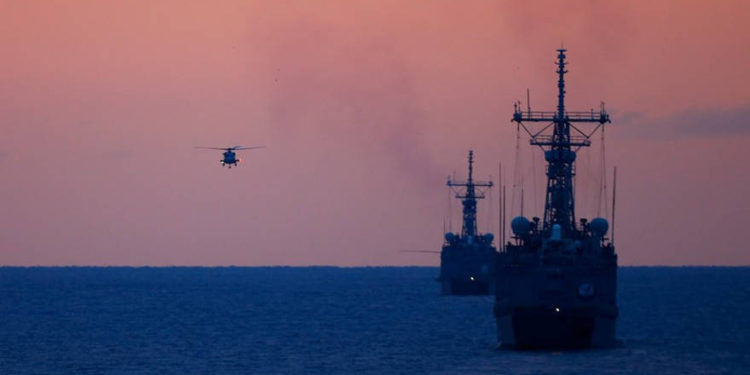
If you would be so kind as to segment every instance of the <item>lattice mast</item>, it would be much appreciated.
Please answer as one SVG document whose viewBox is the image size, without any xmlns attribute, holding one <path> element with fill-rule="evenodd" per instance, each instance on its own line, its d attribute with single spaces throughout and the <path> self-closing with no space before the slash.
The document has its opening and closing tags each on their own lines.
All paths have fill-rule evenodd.
<svg viewBox="0 0 750 375">
<path fill-rule="evenodd" d="M 547 181 L 543 230 L 547 231 L 555 224 L 559 224 L 564 234 L 576 231 L 574 184 L 576 151 L 582 147 L 590 146 L 590 136 L 602 125 L 610 122 L 609 116 L 606 112 L 603 103 L 599 112 L 591 111 L 570 112 L 565 110 L 565 83 L 564 76 L 567 72 L 565 58 L 566 49 L 558 49 L 557 63 L 558 85 L 558 102 L 557 111 L 533 111 L 529 108 L 525 113 L 517 102 L 512 121 L 518 123 L 531 137 L 530 144 L 540 146 L 545 152 L 545 159 L 548 164 L 546 173 Z M 547 122 L 551 123 L 538 132 L 532 133 L 524 126 L 522 122 Z M 577 122 L 584 123 L 598 123 L 597 127 L 590 133 L 584 133 L 572 124 Z M 552 134 L 544 133 L 552 126 Z M 571 129 L 575 130 L 577 134 L 571 136 Z"/>
<path fill-rule="evenodd" d="M 465 238 L 470 236 L 474 237 L 478 235 L 477 222 L 477 200 L 485 198 L 484 193 L 476 188 L 488 188 L 494 185 L 491 181 L 485 182 L 484 181 L 478 182 L 474 181 L 473 176 L 473 151 L 469 151 L 469 155 L 468 160 L 469 164 L 468 173 L 468 180 L 465 182 L 458 182 L 454 181 L 449 178 L 446 184 L 456 192 L 455 197 L 462 200 L 463 210 L 463 223 L 461 237 Z M 455 190 L 456 187 L 461 187 L 465 189 L 463 194 L 459 191 Z"/>
</svg>

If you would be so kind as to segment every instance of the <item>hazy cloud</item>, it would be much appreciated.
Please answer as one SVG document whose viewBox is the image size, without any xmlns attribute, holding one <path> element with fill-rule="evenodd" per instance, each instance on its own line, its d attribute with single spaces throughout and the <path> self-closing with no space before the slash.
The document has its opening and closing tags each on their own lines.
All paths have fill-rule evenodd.
<svg viewBox="0 0 750 375">
<path fill-rule="evenodd" d="M 133 154 L 132 151 L 123 149 L 119 149 L 115 150 L 112 150 L 106 151 L 102 153 L 102 157 L 109 160 L 115 160 L 126 159 L 131 158 Z"/>
<path fill-rule="evenodd" d="M 317 35 L 339 35 L 346 32 L 335 25 L 326 25 L 313 18 L 304 21 L 294 20 L 297 32 L 279 35 L 269 47 L 269 69 L 276 78 L 269 89 L 271 120 L 287 138 L 308 133 L 308 139 L 315 139 L 332 148 L 331 152 L 354 152 L 367 155 L 369 159 L 388 159 L 411 177 L 423 183 L 432 184 L 441 178 L 445 172 L 431 159 L 421 132 L 431 126 L 414 85 L 415 73 L 402 54 L 390 41 L 395 36 L 360 34 L 357 39 L 335 38 L 328 40 L 326 44 L 315 43 L 308 38 Z"/>
<path fill-rule="evenodd" d="M 748 120 L 750 116 L 750 106 L 738 108 L 722 109 L 694 109 L 677 112 L 668 116 L 656 117 L 650 117 L 640 112 L 628 112 L 617 115 L 618 119 L 617 125 L 623 135 L 629 137 L 638 138 L 647 137 L 661 139 L 671 139 L 687 137 L 710 138 L 716 138 L 734 136 L 745 136 L 750 135 L 750 124 Z"/>
</svg>

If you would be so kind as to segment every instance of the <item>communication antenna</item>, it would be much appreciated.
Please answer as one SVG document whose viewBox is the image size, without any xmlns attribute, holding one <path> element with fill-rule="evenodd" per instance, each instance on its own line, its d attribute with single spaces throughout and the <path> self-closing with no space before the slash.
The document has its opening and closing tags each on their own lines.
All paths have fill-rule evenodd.
<svg viewBox="0 0 750 375">
<path fill-rule="evenodd" d="M 451 190 L 449 187 L 448 192 L 448 228 L 451 233 L 453 232 L 452 229 L 452 215 L 453 217 L 452 210 L 452 199 L 453 201 L 452 195 L 453 195 Z M 449 174 L 448 180 L 450 181 L 450 176 Z"/>
<path fill-rule="evenodd" d="M 520 150 L 520 144 L 521 140 L 520 133 L 520 124 L 517 123 L 515 148 L 514 165 L 512 180 L 511 214 L 514 215 L 519 206 L 517 206 L 519 195 L 524 185 L 524 177 L 521 171 L 522 158 Z M 521 198 L 521 207 L 523 204 Z M 520 107 L 518 111 L 521 111 Z"/>
<path fill-rule="evenodd" d="M 601 135 L 600 150 L 599 183 L 599 187 L 597 207 L 597 216 L 602 216 L 602 204 L 604 211 L 604 217 L 608 217 L 609 213 L 608 187 L 606 183 L 607 179 L 607 175 L 605 141 L 605 128 L 602 127 L 600 135 Z"/>
<path fill-rule="evenodd" d="M 532 169 L 532 191 L 533 195 L 532 198 L 534 213 L 538 213 L 538 207 L 537 200 L 538 202 L 537 196 L 538 198 L 537 189 L 537 183 L 536 160 L 536 156 L 533 148 L 530 148 L 531 154 L 530 152 L 530 157 Z"/>
<path fill-rule="evenodd" d="M 498 200 L 497 209 L 497 238 L 499 242 L 498 250 L 502 251 L 503 242 L 503 238 L 502 234 L 503 230 L 503 192 L 499 190 L 497 200 Z M 503 163 L 497 163 L 497 185 L 505 189 L 505 185 L 503 185 Z"/>
<path fill-rule="evenodd" d="M 614 246 L 615 230 L 615 214 L 616 192 L 616 182 L 617 172 L 617 168 L 615 165 L 613 173 L 613 191 L 612 212 L 612 237 L 611 241 Z"/>
<path fill-rule="evenodd" d="M 488 193 L 489 199 L 489 205 L 487 211 L 487 215 L 486 232 L 491 232 L 492 222 L 491 222 L 493 218 L 492 210 L 494 202 L 492 189 L 489 189 Z M 488 182 L 493 180 L 491 174 L 488 178 Z"/>
<path fill-rule="evenodd" d="M 603 181 L 605 181 L 605 185 L 603 187 L 604 200 L 605 204 L 604 211 L 605 217 L 609 215 L 609 211 L 608 198 L 607 194 L 608 192 L 608 188 L 606 185 L 607 176 L 606 171 L 607 167 L 606 162 L 605 133 L 605 129 L 606 128 L 602 127 L 601 132 L 601 137 L 602 157 L 601 155 L 603 165 L 602 169 L 603 173 Z"/>
<path fill-rule="evenodd" d="M 503 185 L 502 197 L 503 203 L 502 222 L 503 220 L 502 233 L 503 243 L 503 247 L 505 246 L 506 236 L 506 187 L 507 186 Z"/>
<path fill-rule="evenodd" d="M 530 91 L 528 87 L 527 90 L 527 112 L 530 117 L 531 112 L 530 101 Z"/>
</svg>

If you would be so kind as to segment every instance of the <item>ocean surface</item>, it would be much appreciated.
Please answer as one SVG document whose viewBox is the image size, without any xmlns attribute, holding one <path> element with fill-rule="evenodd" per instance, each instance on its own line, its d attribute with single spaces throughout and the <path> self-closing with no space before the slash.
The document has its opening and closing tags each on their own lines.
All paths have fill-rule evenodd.
<svg viewBox="0 0 750 375">
<path fill-rule="evenodd" d="M 319 267 L 301 268 L 274 267 L 264 268 L 0 268 L 0 375 L 11 374 L 667 374 L 750 374 L 750 268 L 708 268 L 621 267 L 619 273 L 619 346 L 613 349 L 561 352 L 496 350 L 496 333 L 492 310 L 493 297 L 466 297 L 440 296 L 436 277 L 439 269 L 424 267 L 348 268 Z"/>
</svg>

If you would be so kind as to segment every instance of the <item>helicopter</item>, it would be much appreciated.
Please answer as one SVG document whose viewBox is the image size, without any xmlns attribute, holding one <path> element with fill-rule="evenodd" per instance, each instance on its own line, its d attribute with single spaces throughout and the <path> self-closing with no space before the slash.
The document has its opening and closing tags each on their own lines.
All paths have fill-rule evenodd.
<svg viewBox="0 0 750 375">
<path fill-rule="evenodd" d="M 231 169 L 232 165 L 237 166 L 241 161 L 241 159 L 237 158 L 235 151 L 243 150 L 256 149 L 266 147 L 264 146 L 253 146 L 249 147 L 237 146 L 232 147 L 226 147 L 222 148 L 214 147 L 195 147 L 201 149 L 223 150 L 223 158 L 219 161 L 222 166 L 227 166 Z"/>
</svg>

